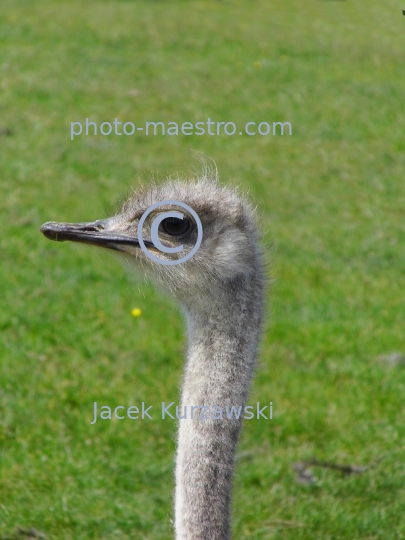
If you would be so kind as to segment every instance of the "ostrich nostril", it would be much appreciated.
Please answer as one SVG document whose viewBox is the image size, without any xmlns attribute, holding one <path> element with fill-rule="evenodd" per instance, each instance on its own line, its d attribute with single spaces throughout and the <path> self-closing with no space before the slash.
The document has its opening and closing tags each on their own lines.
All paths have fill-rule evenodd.
<svg viewBox="0 0 405 540">
<path fill-rule="evenodd" d="M 106 228 L 105 227 L 104 223 L 100 222 L 97 222 L 83 226 L 82 230 L 84 231 L 91 232 L 95 232 L 102 231 Z"/>
</svg>

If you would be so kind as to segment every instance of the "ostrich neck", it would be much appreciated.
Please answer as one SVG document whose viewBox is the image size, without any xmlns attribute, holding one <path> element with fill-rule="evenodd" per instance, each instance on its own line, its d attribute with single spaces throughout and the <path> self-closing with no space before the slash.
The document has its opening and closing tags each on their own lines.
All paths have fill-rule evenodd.
<svg viewBox="0 0 405 540">
<path fill-rule="evenodd" d="M 184 407 L 187 407 L 187 419 L 179 419 L 179 432 L 176 471 L 175 523 L 177 540 L 228 540 L 230 536 L 230 496 L 236 446 L 242 423 L 243 412 L 254 370 L 262 317 L 262 284 L 260 276 L 255 279 L 241 280 L 225 291 L 213 291 L 202 307 L 183 306 L 186 315 L 189 339 L 181 406 L 179 416 L 184 415 Z M 191 406 L 207 406 L 211 408 L 205 414 L 208 420 L 198 419 L 199 410 L 194 412 L 194 420 L 190 418 Z M 242 407 L 240 418 L 227 419 L 226 408 Z M 222 407 L 223 419 L 212 418 L 213 406 Z"/>
</svg>

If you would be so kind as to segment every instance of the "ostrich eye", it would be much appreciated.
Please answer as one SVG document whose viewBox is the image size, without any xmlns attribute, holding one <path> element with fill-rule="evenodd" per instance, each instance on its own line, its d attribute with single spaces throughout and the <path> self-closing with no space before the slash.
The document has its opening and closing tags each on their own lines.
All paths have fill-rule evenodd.
<svg viewBox="0 0 405 540">
<path fill-rule="evenodd" d="M 174 236 L 179 236 L 185 234 L 190 228 L 190 221 L 186 218 L 182 219 L 174 217 L 168 217 L 161 222 L 161 227 L 164 232 L 169 235 Z"/>
</svg>

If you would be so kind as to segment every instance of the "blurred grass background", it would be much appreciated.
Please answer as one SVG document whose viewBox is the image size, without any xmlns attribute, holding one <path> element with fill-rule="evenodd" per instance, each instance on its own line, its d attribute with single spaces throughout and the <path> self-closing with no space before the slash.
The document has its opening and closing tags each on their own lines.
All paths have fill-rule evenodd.
<svg viewBox="0 0 405 540">
<path fill-rule="evenodd" d="M 237 183 L 249 191 L 262 216 L 265 246 L 270 253 L 272 283 L 259 367 L 249 402 L 273 402 L 274 420 L 245 422 L 234 485 L 233 538 L 314 540 L 399 539 L 405 537 L 404 367 L 379 360 L 382 354 L 405 353 L 404 331 L 405 203 L 404 177 L 404 84 L 405 19 L 397 2 L 246 1 L 236 2 L 78 2 L 3 0 L 0 6 L 0 126 L 1 208 L 0 383 L 0 539 L 11 535 L 17 526 L 37 528 L 52 539 L 172 539 L 173 463 L 176 427 L 174 421 L 111 421 L 90 425 L 94 401 L 110 406 L 148 404 L 177 401 L 185 349 L 184 326 L 176 306 L 149 287 L 137 287 L 112 255 L 80 246 L 50 244 L 37 231 L 45 220 L 83 221 L 106 217 L 140 179 L 165 176 L 198 167 L 190 150 L 198 150 L 216 160 L 222 183 Z M 291 121 L 293 137 L 206 136 L 82 136 L 70 141 L 70 122 L 87 118 L 96 121 L 168 122 L 231 121 L 242 127 L 247 122 Z M 315 485 L 297 484 L 290 463 L 312 457 L 337 463 L 364 465 L 383 455 L 384 459 L 366 473 L 344 477 L 333 471 L 317 468 Z M 143 310 L 139 318 L 130 316 L 134 306 Z"/>
</svg>

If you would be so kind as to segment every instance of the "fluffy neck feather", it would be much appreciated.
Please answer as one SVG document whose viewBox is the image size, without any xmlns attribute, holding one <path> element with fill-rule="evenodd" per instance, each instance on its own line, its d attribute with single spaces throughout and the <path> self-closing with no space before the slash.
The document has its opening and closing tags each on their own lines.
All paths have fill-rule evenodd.
<svg viewBox="0 0 405 540">
<path fill-rule="evenodd" d="M 242 277 L 214 290 L 202 305 L 197 307 L 189 305 L 183 306 L 187 321 L 189 342 L 180 416 L 187 405 L 188 414 L 192 406 L 221 406 L 224 412 L 226 406 L 244 407 L 254 371 L 262 319 L 263 283 L 260 263 L 255 272 L 248 277 Z M 239 419 L 216 419 L 200 420 L 197 414 L 192 421 L 189 417 L 179 421 L 179 431 L 176 467 L 175 526 L 177 540 L 226 540 L 230 538 L 230 496 L 236 446 L 241 428 L 243 413 Z"/>
</svg>

